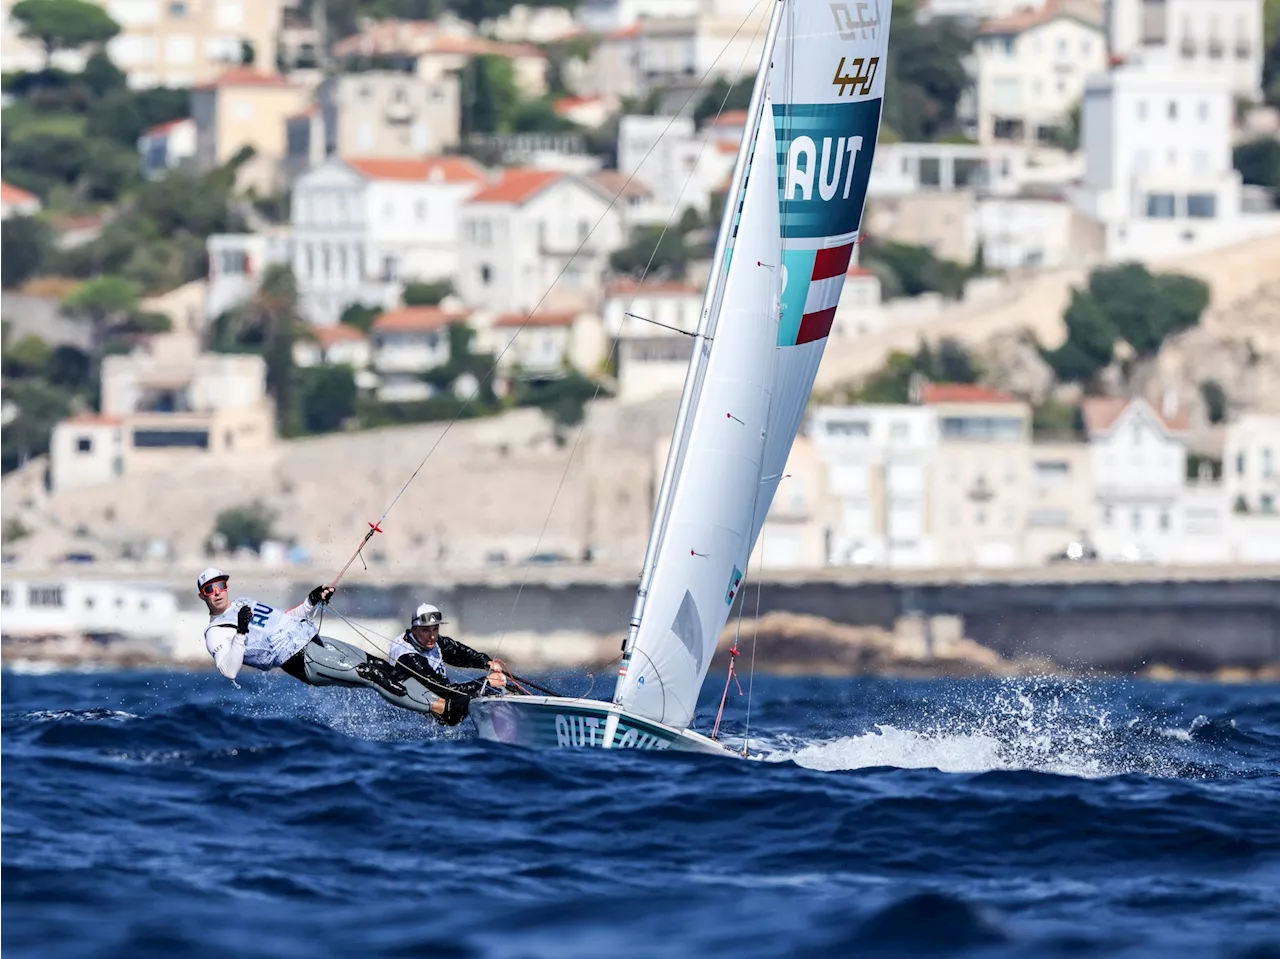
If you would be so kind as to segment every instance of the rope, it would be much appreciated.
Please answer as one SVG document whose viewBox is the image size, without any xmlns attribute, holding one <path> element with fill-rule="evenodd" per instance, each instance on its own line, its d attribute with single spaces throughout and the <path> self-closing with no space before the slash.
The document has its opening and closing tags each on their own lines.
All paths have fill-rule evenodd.
<svg viewBox="0 0 1280 959">
<path fill-rule="evenodd" d="M 756 0 L 751 10 L 738 26 L 731 37 L 702 75 L 678 111 L 672 117 L 642 158 L 635 171 L 629 174 L 616 195 L 611 199 L 602 213 L 537 301 L 532 310 L 527 313 L 511 339 L 495 357 L 494 361 L 479 382 L 474 392 L 462 404 L 380 516 L 376 523 L 370 523 L 371 530 L 366 533 L 360 545 L 331 585 L 335 585 L 375 532 L 382 532 L 382 526 L 393 509 L 453 427 L 471 405 L 474 399 L 481 392 L 480 388 L 494 376 L 504 355 L 510 350 L 533 316 L 541 306 L 577 256 L 588 243 L 594 233 L 622 196 L 642 166 L 701 89 L 719 61 L 728 50 L 744 27 L 754 14 L 756 9 L 763 0 Z M 654 253 L 650 258 L 650 265 L 657 249 L 656 243 Z M 663 232 L 670 226 L 670 217 Z M 757 36 L 760 29 L 757 25 Z M 600 388 L 598 384 L 596 396 Z"/>
<path fill-rule="evenodd" d="M 623 321 L 624 326 L 631 315 L 630 311 L 646 279 L 661 243 L 671 226 L 680 207 L 680 202 L 692 179 L 709 138 L 703 139 L 693 164 L 678 194 L 672 209 L 665 222 L 642 272 L 636 289 L 629 300 Z M 565 483 L 578 447 L 586 429 L 585 425 L 577 432 L 564 469 L 562 473 L 534 547 L 535 554 L 540 547 L 554 511 L 555 506 Z M 516 609 L 524 587 L 532 571 L 532 565 L 525 563 L 525 570 L 506 621 L 509 622 L 514 619 Z M 736 39 L 738 33 L 753 14 L 763 0 L 756 0 L 748 16 L 742 22 L 729 41 Z M 716 115 L 716 120 L 722 115 L 730 92 L 727 89 Z M 609 351 L 608 360 L 612 360 L 621 336 L 614 339 Z M 500 651 L 508 631 L 505 626 L 494 652 Z M 739 63 L 738 71 L 740 75 L 750 49 L 749 44 Z M 697 87 L 686 99 L 680 112 L 688 106 L 697 90 Z M 602 384 L 598 383 L 592 398 L 593 404 L 599 394 Z M 759 34 L 760 26 L 758 22 L 752 38 L 752 43 Z M 653 148 L 671 126 L 670 122 L 655 143 Z M 647 152 L 645 157 L 637 167 L 637 172 L 649 155 Z M 729 48 L 727 44 L 720 54 Z"/>
</svg>

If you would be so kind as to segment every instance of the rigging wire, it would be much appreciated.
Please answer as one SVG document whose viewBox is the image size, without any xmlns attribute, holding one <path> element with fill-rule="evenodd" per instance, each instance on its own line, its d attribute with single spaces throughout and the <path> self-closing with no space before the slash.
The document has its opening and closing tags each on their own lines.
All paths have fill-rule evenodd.
<svg viewBox="0 0 1280 959">
<path fill-rule="evenodd" d="M 731 37 L 704 72 L 677 112 L 673 115 L 641 159 L 635 171 L 629 174 L 616 195 L 612 197 L 604 210 L 539 298 L 505 346 L 495 357 L 493 362 L 469 397 L 465 400 L 385 509 L 377 521 L 369 524 L 370 528 L 353 554 L 330 585 L 335 586 L 374 534 L 382 531 L 382 524 L 448 434 L 481 391 L 481 387 L 494 376 L 504 355 L 510 350 L 533 316 L 542 305 L 578 255 L 630 185 L 639 170 L 704 85 L 720 60 L 732 45 L 763 0 L 756 0 L 751 10 L 738 26 Z M 670 217 L 663 232 L 670 227 Z M 654 253 L 650 258 L 650 265 L 657 249 L 656 243 Z M 638 295 L 638 289 L 631 301 Z"/>
<path fill-rule="evenodd" d="M 662 241 L 669 230 L 680 207 L 680 202 L 692 179 L 710 137 L 706 137 L 700 145 L 693 164 L 678 194 L 671 212 L 668 216 L 650 254 L 625 312 L 623 323 L 625 328 L 626 318 L 632 315 L 630 311 L 644 283 Z M 577 432 L 566 463 L 538 537 L 535 543 L 534 552 L 538 550 L 551 520 L 554 509 L 567 478 L 577 449 L 586 430 L 585 425 Z M 514 619 L 516 607 L 533 568 L 530 564 L 525 564 L 525 571 L 513 602 L 511 610 L 507 618 L 508 623 Z M 731 43 L 764 0 L 756 0 L 751 10 L 730 39 Z M 731 89 L 726 91 L 716 114 L 716 120 L 723 114 Z M 749 55 L 751 45 L 747 45 L 738 66 L 739 76 Z M 607 358 L 611 361 L 617 349 L 621 336 L 615 338 Z M 500 651 L 508 631 L 505 626 L 495 650 Z M 697 87 L 686 99 L 679 112 L 683 112 L 697 92 Z M 752 38 L 752 45 L 759 35 L 760 23 L 758 22 Z M 598 383 L 592 398 L 593 403 L 599 394 L 602 384 Z M 727 44 L 721 52 L 721 56 L 729 48 Z"/>
</svg>

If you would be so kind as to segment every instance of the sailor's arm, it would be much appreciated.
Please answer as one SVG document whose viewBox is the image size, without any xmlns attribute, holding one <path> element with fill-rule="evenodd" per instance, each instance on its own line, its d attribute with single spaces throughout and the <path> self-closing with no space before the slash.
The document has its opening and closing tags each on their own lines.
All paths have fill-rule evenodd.
<svg viewBox="0 0 1280 959">
<path fill-rule="evenodd" d="M 312 623 L 322 604 L 328 603 L 335 591 L 334 587 L 321 585 L 314 587 L 303 602 L 287 611 L 290 614 L 306 620 Z"/>
<path fill-rule="evenodd" d="M 234 680 L 243 664 L 246 634 L 240 632 L 231 624 L 215 624 L 208 627 L 205 632 L 206 647 L 213 658 L 218 671 L 227 678 Z"/>
<path fill-rule="evenodd" d="M 479 669 L 490 668 L 491 658 L 488 654 L 477 651 L 466 645 L 449 637 L 441 636 L 438 641 L 444 663 L 450 666 Z"/>
</svg>

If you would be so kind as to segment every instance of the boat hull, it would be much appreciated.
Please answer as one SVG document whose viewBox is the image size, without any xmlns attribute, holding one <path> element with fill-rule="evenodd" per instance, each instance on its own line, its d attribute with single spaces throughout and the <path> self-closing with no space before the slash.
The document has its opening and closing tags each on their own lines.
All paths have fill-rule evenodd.
<svg viewBox="0 0 1280 959">
<path fill-rule="evenodd" d="M 735 756 L 739 755 L 717 741 L 687 729 L 678 729 L 648 720 L 601 701 L 540 696 L 509 696 L 474 700 L 470 708 L 482 739 L 527 747 L 668 750 Z"/>
</svg>

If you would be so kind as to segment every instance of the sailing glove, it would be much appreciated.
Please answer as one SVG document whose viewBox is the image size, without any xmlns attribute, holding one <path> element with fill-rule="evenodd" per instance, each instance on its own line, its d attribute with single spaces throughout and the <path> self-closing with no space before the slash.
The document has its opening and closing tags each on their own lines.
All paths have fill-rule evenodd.
<svg viewBox="0 0 1280 959">
<path fill-rule="evenodd" d="M 334 587 L 323 585 L 318 585 L 312 589 L 308 596 L 308 600 L 313 606 L 322 603 L 328 603 L 335 591 Z"/>
<path fill-rule="evenodd" d="M 240 607 L 237 616 L 237 634 L 248 634 L 250 622 L 253 616 L 253 608 L 247 604 Z"/>
</svg>

